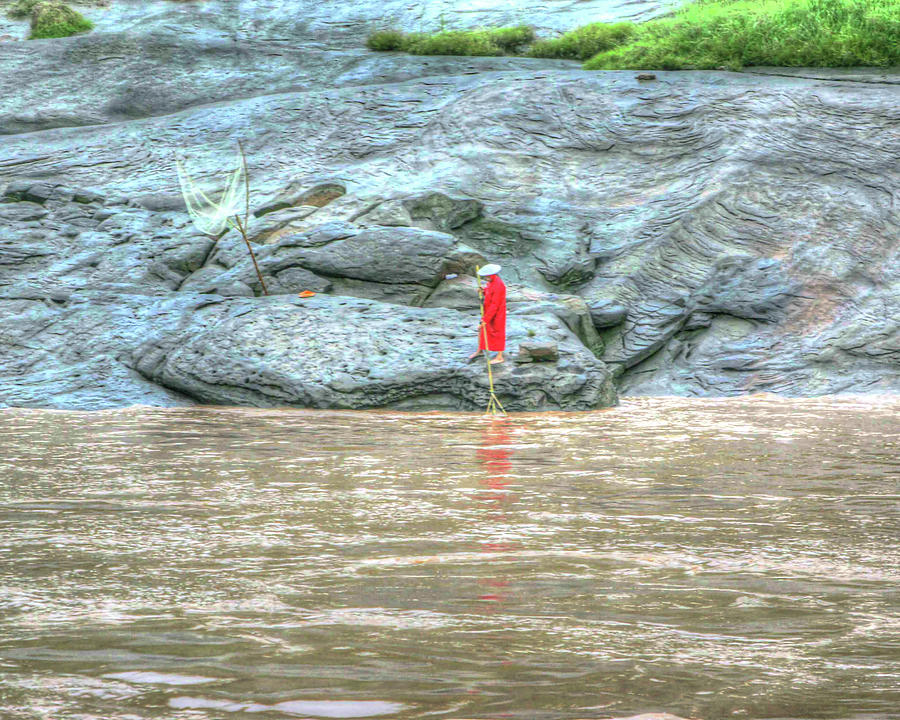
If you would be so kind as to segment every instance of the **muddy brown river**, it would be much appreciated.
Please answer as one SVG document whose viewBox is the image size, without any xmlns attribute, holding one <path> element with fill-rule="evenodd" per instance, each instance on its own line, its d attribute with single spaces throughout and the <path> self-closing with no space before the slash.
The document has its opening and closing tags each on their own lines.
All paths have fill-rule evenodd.
<svg viewBox="0 0 900 720">
<path fill-rule="evenodd" d="M 631 399 L 610 410 L 584 414 L 519 415 L 494 420 L 477 415 L 325 412 L 207 408 L 118 410 L 92 413 L 0 410 L 0 717 L 4 720 L 282 719 L 291 718 L 606 718 L 661 711 L 701 719 L 897 720 L 900 714 L 900 398 L 787 399 L 751 397 L 719 400 Z"/>
</svg>

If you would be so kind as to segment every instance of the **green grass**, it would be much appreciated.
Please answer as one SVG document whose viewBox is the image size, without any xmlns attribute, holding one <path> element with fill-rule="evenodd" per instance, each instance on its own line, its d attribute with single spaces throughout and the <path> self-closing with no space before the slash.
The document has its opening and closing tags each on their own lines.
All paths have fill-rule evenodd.
<svg viewBox="0 0 900 720">
<path fill-rule="evenodd" d="M 49 0 L 35 4 L 31 17 L 31 31 L 29 39 L 53 38 L 66 37 L 93 29 L 93 24 L 79 13 L 60 2 Z"/>
<path fill-rule="evenodd" d="M 629 22 L 611 23 L 598 23 L 589 24 L 568 32 L 558 38 L 539 40 L 530 48 L 529 55 L 536 57 L 587 60 L 597 54 L 617 47 L 635 34 L 637 25 Z"/>
<path fill-rule="evenodd" d="M 377 51 L 399 51 L 404 49 L 404 42 L 407 35 L 401 31 L 389 29 L 385 30 L 372 32 L 367 39 L 366 45 L 369 49 Z"/>
<path fill-rule="evenodd" d="M 370 49 L 382 51 L 402 51 L 419 55 L 497 56 L 507 54 L 521 54 L 535 39 L 533 28 L 526 26 L 468 30 L 452 30 L 433 33 L 405 33 L 395 30 L 385 30 L 373 32 L 367 39 L 367 45 Z"/>
<path fill-rule="evenodd" d="M 17 0 L 8 7 L 7 15 L 11 18 L 18 19 L 24 19 L 30 17 L 34 8 L 41 0 Z"/>
<path fill-rule="evenodd" d="M 522 25 L 518 26 L 492 29 L 482 31 L 488 40 L 506 52 L 513 53 L 521 52 L 535 41 L 535 33 L 533 28 L 529 26 Z"/>
<path fill-rule="evenodd" d="M 407 34 L 393 30 L 374 32 L 367 41 L 370 49 L 391 50 L 427 55 L 521 55 L 582 60 L 586 69 L 737 69 L 758 65 L 806 67 L 900 66 L 900 0 L 696 0 L 666 16 L 642 23 L 591 23 L 551 39 L 536 39 L 533 30 L 526 26 L 504 28 Z"/>
<path fill-rule="evenodd" d="M 900 64 L 900 0 L 774 0 L 729 2 L 702 0 L 686 6 L 671 16 L 643 23 L 628 41 L 596 55 L 583 65 L 587 69 L 705 69 L 724 67 L 731 69 L 757 65 L 827 67 L 854 66 L 888 66 Z"/>
</svg>

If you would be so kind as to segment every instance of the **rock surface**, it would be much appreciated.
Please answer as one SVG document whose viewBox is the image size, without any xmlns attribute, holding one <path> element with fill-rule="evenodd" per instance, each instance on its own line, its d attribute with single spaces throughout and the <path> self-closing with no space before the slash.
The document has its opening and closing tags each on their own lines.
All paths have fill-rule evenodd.
<svg viewBox="0 0 900 720">
<path fill-rule="evenodd" d="M 518 353 L 515 361 L 519 363 L 538 362 L 554 362 L 558 360 L 559 356 L 558 346 L 554 343 L 550 342 L 520 342 L 518 348 Z"/>
<path fill-rule="evenodd" d="M 86 12 L 98 29 L 71 39 L 0 43 L 0 404 L 71 407 L 225 401 L 187 371 L 187 330 L 195 358 L 229 357 L 219 370 L 240 401 L 264 405 L 279 396 L 306 403 L 314 383 L 307 369 L 277 370 L 276 393 L 241 382 L 241 352 L 253 358 L 251 336 L 285 359 L 302 289 L 319 293 L 312 301 L 340 309 L 326 326 L 341 338 L 362 334 L 359 317 L 373 318 L 379 334 L 404 321 L 428 353 L 410 365 L 407 385 L 399 374 L 367 385 L 359 359 L 346 372 L 362 390 L 324 390 L 316 402 L 341 406 L 475 407 L 484 388 L 452 359 L 467 354 L 464 327 L 474 336 L 477 319 L 470 272 L 487 260 L 500 263 L 510 291 L 511 332 L 526 341 L 560 342 L 560 363 L 526 363 L 520 369 L 554 368 L 542 399 L 526 376 L 504 390 L 519 407 L 585 407 L 613 401 L 601 378 L 613 374 L 625 394 L 723 395 L 764 391 L 803 396 L 839 392 L 900 392 L 900 77 L 889 72 L 755 69 L 747 73 L 655 71 L 656 81 L 642 84 L 632 72 L 584 72 L 575 63 L 517 58 L 436 58 L 370 53 L 361 45 L 378 17 L 411 31 L 435 21 L 441 6 L 458 26 L 525 20 L 556 31 L 593 19 L 659 12 L 661 5 L 505 2 L 468 15 L 462 3 L 294 3 L 289 9 L 264 2 L 113 3 Z M 201 182 L 219 183 L 239 138 L 246 149 L 252 187 L 250 230 L 272 298 L 264 299 L 242 241 L 232 230 L 216 242 L 194 230 L 183 208 L 173 167 L 174 150 L 189 146 Z M 457 334 L 452 353 L 424 317 Z M 432 379 L 420 394 L 403 395 L 422 378 L 413 364 Z M 435 377 L 455 388 L 446 397 L 434 390 Z M 276 309 L 283 327 L 268 325 L 264 313 Z M 224 328 L 241 326 L 244 334 L 229 341 Z M 317 362 L 322 369 L 336 359 L 326 352 Z"/>
<path fill-rule="evenodd" d="M 283 298 L 216 300 L 196 309 L 174 332 L 168 329 L 133 352 L 133 366 L 147 379 L 206 403 L 264 406 L 290 405 L 317 408 L 366 408 L 478 410 L 487 406 L 488 382 L 483 363 L 466 363 L 464 359 L 471 346 L 471 318 L 449 309 L 406 309 L 403 313 L 386 304 L 356 298 L 318 296 L 306 299 Z M 614 404 L 616 395 L 607 370 L 553 315 L 511 321 L 508 334 L 512 343 L 526 335 L 526 327 L 544 337 L 551 337 L 563 348 L 556 363 L 524 368 L 508 363 L 493 366 L 495 391 L 508 411 L 546 409 L 583 410 Z"/>
</svg>

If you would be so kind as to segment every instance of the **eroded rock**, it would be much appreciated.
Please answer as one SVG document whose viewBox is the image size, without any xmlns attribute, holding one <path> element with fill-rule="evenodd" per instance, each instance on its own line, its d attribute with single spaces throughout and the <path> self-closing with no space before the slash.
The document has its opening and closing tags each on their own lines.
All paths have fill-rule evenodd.
<svg viewBox="0 0 900 720">
<path fill-rule="evenodd" d="M 511 303 L 511 319 L 556 317 L 611 366 L 626 393 L 728 394 L 765 391 L 793 394 L 900 391 L 896 307 L 900 226 L 896 204 L 900 83 L 887 71 L 791 70 L 792 77 L 747 73 L 653 71 L 658 81 L 642 85 L 631 72 L 585 72 L 572 63 L 524 58 L 433 58 L 369 53 L 359 45 L 373 18 L 391 17 L 409 30 L 438 11 L 430 6 L 302 3 L 287 9 L 241 0 L 239 13 L 214 1 L 166 6 L 126 32 L 115 23 L 134 22 L 135 6 L 113 2 L 95 33 L 62 41 L 0 45 L 0 161 L 5 172 L 0 225 L 0 289 L 5 295 L 0 325 L 14 325 L 25 302 L 50 308 L 105 301 L 90 292 L 129 297 L 243 295 L 259 294 L 246 250 L 232 231 L 217 242 L 194 232 L 184 212 L 171 164 L 176 147 L 199 150 L 198 181 L 219 179 L 235 138 L 245 140 L 255 208 L 267 210 L 250 224 L 274 250 L 262 252 L 267 280 L 278 293 L 341 293 L 400 304 L 442 304 L 444 274 L 464 274 L 485 260 L 501 263 L 505 280 L 534 294 Z M 48 373 L 13 347 L 14 361 L 0 361 L 0 378 L 42 385 L 49 399 L 79 361 L 48 336 L 61 332 L 78 345 L 105 336 L 98 322 L 31 327 Z M 150 331 L 149 317 L 106 314 L 109 330 L 126 345 L 96 344 L 110 366 L 120 362 L 128 341 Z M 585 13 L 597 20 L 592 2 L 533 10 L 570 28 Z M 477 24 L 507 16 L 507 5 L 460 13 L 460 20 Z M 470 318 L 476 310 L 463 302 L 458 313 Z"/>
<path fill-rule="evenodd" d="M 555 343 L 547 342 L 520 342 L 516 359 L 516 363 L 545 362 L 556 362 L 559 358 L 559 352 L 558 347 Z"/>
<path fill-rule="evenodd" d="M 255 210 L 253 214 L 258 218 L 278 211 L 301 206 L 312 208 L 322 208 L 346 193 L 346 188 L 343 184 L 336 182 L 322 182 L 313 184 L 305 180 L 294 180 L 273 198 Z"/>
<path fill-rule="evenodd" d="M 405 308 L 361 299 L 320 295 L 302 300 L 275 298 L 216 302 L 185 316 L 176 331 L 167 331 L 138 347 L 132 355 L 135 368 L 149 380 L 202 402 L 262 406 L 289 405 L 307 407 L 482 410 L 488 399 L 488 378 L 482 364 L 464 362 L 474 343 L 477 319 L 448 309 Z M 589 409 L 615 403 L 615 392 L 608 371 L 554 316 L 543 316 L 529 321 L 559 345 L 559 362 L 527 366 L 494 366 L 495 390 L 508 410 Z M 513 319 L 508 333 L 511 345 L 527 334 L 522 322 Z"/>
<path fill-rule="evenodd" d="M 324 224 L 309 232 L 287 234 L 274 243 L 255 248 L 256 259 L 270 294 L 295 293 L 305 289 L 323 293 L 334 289 L 336 293 L 383 299 L 398 295 L 401 302 L 411 302 L 414 296 L 427 295 L 427 289 L 437 284 L 452 259 L 456 243 L 452 235 L 411 228 L 360 227 L 349 223 L 335 222 Z M 184 281 L 182 289 L 210 292 L 216 287 L 227 286 L 236 281 L 251 287 L 258 294 L 263 293 L 244 242 L 231 233 L 227 241 L 223 239 L 206 267 Z"/>
</svg>

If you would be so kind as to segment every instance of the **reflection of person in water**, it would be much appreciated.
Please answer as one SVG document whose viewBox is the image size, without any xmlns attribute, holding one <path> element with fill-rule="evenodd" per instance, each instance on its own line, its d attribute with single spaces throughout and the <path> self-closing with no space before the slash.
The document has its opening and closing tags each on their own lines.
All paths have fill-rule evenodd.
<svg viewBox="0 0 900 720">
<path fill-rule="evenodd" d="M 514 448 L 511 440 L 519 426 L 504 417 L 493 417 L 485 421 L 479 446 L 474 453 L 483 473 L 478 483 L 489 491 L 477 496 L 485 512 L 479 530 L 487 535 L 480 548 L 483 553 L 504 553 L 504 558 L 486 555 L 487 562 L 478 563 L 480 612 L 490 614 L 503 612 L 505 603 L 509 603 L 512 589 L 511 581 L 503 576 L 510 566 L 507 561 L 513 559 L 510 554 L 518 549 L 518 544 L 489 532 L 494 529 L 493 525 L 506 526 L 509 519 L 505 510 L 515 501 L 515 495 L 507 490 L 513 479 L 512 459 Z M 506 632 L 510 628 L 504 621 L 492 624 L 492 631 L 478 633 L 476 641 L 480 658 L 485 666 L 482 673 L 469 686 L 468 693 L 475 694 L 486 692 L 494 696 L 499 689 L 505 689 L 516 670 L 514 656 L 510 648 L 510 639 Z"/>
<path fill-rule="evenodd" d="M 489 487 L 502 489 L 509 484 L 507 477 L 511 469 L 512 465 L 509 459 L 513 452 L 507 447 L 510 443 L 510 438 L 508 432 L 508 421 L 503 418 L 493 418 L 483 435 L 481 447 L 476 451 L 476 455 L 483 465 L 487 473 L 486 483 Z"/>
<path fill-rule="evenodd" d="M 497 492 L 482 499 L 491 502 L 496 511 L 490 517 L 500 521 L 506 521 L 506 515 L 502 510 L 502 504 L 509 502 L 514 497 L 505 491 L 510 482 L 512 449 L 509 431 L 511 427 L 508 418 L 492 418 L 483 433 L 481 446 L 475 454 L 487 473 L 481 483 Z M 508 597 L 504 590 L 508 589 L 509 581 L 497 578 L 485 581 L 491 587 L 492 592 L 480 595 L 480 599 L 501 603 Z M 516 549 L 516 544 L 495 540 L 482 543 L 482 552 L 508 552 Z"/>
</svg>

